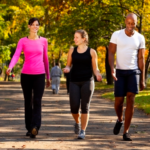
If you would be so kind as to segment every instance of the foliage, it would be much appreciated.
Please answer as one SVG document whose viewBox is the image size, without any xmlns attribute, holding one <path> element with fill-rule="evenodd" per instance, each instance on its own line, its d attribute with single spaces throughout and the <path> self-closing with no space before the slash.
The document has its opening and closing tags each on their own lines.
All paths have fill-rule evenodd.
<svg viewBox="0 0 150 150">
<path fill-rule="evenodd" d="M 60 61 L 64 66 L 66 63 L 66 59 L 68 51 L 71 45 L 74 45 L 73 39 L 74 37 L 74 32 L 78 29 L 84 29 L 88 32 L 89 36 L 89 46 L 93 48 L 97 51 L 98 57 L 98 64 L 101 71 L 103 74 L 105 71 L 105 53 L 106 51 L 104 47 L 108 46 L 110 38 L 113 32 L 120 29 L 125 28 L 124 20 L 126 15 L 131 12 L 135 13 L 138 17 L 138 21 L 137 30 L 145 36 L 146 41 L 147 49 L 149 49 L 150 29 L 150 0 L 110 0 L 64 0 L 26 0 L 0 0 L 0 63 L 4 63 L 8 65 L 8 61 L 14 55 L 15 48 L 10 48 L 13 43 L 17 44 L 18 40 L 23 37 L 28 35 L 29 33 L 27 26 L 29 18 L 36 17 L 40 19 L 41 24 L 39 32 L 39 35 L 43 36 L 47 38 L 49 43 L 48 52 L 51 67 L 56 61 Z M 148 54 L 146 50 L 145 57 L 146 59 Z"/>
</svg>

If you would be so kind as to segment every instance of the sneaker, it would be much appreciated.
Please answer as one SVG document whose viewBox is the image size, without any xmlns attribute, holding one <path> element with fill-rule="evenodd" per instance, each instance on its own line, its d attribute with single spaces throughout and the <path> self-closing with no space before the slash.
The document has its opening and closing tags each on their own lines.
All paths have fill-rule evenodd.
<svg viewBox="0 0 150 150">
<path fill-rule="evenodd" d="M 79 134 L 80 130 L 80 123 L 75 123 L 74 126 L 74 130 L 75 134 Z"/>
<path fill-rule="evenodd" d="M 85 131 L 83 130 L 81 130 L 78 136 L 78 139 L 84 139 L 85 137 Z"/>
<path fill-rule="evenodd" d="M 26 134 L 26 136 L 30 136 L 31 132 L 28 131 Z"/>
<path fill-rule="evenodd" d="M 31 134 L 30 133 L 30 138 L 36 138 L 36 136 Z"/>
<path fill-rule="evenodd" d="M 53 94 L 55 94 L 55 89 L 53 89 Z"/>
<path fill-rule="evenodd" d="M 119 134 L 120 130 L 122 126 L 123 122 L 119 122 L 117 119 L 117 121 L 114 128 L 113 132 L 115 135 Z"/>
<path fill-rule="evenodd" d="M 124 135 L 123 133 L 123 140 L 126 141 L 132 141 L 131 137 L 130 139 L 130 134 L 129 133 L 125 133 Z"/>
<path fill-rule="evenodd" d="M 35 128 L 32 128 L 30 136 L 31 138 L 35 138 L 38 133 L 38 131 L 37 127 L 33 127 Z"/>
</svg>

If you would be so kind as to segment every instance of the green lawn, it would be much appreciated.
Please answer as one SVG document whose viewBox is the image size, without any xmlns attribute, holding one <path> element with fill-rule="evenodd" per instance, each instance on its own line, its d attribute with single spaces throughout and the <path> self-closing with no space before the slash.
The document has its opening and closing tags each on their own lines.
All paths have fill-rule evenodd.
<svg viewBox="0 0 150 150">
<path fill-rule="evenodd" d="M 140 93 L 136 95 L 135 101 L 135 105 L 136 107 L 141 109 L 144 110 L 145 113 L 150 114 L 150 85 L 148 85 L 146 89 L 142 91 L 138 92 Z M 102 94 L 102 97 L 105 98 L 112 100 L 114 100 L 114 92 L 110 92 Z"/>
<path fill-rule="evenodd" d="M 95 82 L 95 90 L 104 89 L 113 89 L 114 87 L 114 85 L 107 85 L 106 83 L 100 82 Z"/>
</svg>

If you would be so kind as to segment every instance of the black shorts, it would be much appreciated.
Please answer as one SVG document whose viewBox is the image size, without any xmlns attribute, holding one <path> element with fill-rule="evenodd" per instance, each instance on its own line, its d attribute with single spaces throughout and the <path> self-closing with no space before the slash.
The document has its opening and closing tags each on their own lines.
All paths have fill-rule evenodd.
<svg viewBox="0 0 150 150">
<path fill-rule="evenodd" d="M 114 91 L 115 97 L 122 97 L 126 96 L 127 92 L 131 92 L 137 94 L 138 94 L 139 89 L 139 85 L 140 75 L 141 71 L 139 69 L 133 70 L 124 70 L 116 69 L 116 76 L 118 80 L 116 81 L 115 82 L 115 93 Z"/>
</svg>

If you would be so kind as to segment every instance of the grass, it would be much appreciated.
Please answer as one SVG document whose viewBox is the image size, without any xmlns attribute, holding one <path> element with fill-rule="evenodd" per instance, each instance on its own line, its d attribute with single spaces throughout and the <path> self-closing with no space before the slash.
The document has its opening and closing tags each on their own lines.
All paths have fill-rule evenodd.
<svg viewBox="0 0 150 150">
<path fill-rule="evenodd" d="M 147 88 L 145 90 L 138 92 L 140 93 L 136 95 L 135 102 L 135 106 L 140 109 L 144 110 L 145 113 L 150 114 L 150 85 L 147 85 Z M 114 92 L 110 92 L 102 94 L 102 97 L 105 98 L 112 100 L 115 100 L 114 96 Z"/>
<path fill-rule="evenodd" d="M 95 90 L 109 89 L 113 89 L 114 87 L 114 85 L 107 85 L 106 83 L 102 82 L 95 82 Z"/>
</svg>

